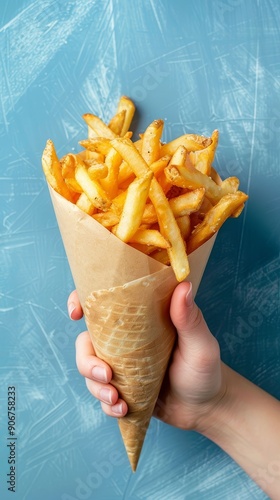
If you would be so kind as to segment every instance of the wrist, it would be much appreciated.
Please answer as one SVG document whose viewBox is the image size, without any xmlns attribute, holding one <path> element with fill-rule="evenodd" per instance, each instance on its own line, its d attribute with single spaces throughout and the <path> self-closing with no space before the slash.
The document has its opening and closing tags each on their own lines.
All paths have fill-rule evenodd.
<svg viewBox="0 0 280 500">
<path fill-rule="evenodd" d="M 280 476 L 279 472 L 280 458 L 280 428 L 279 424 L 280 404 L 275 398 L 222 363 L 222 375 L 224 391 L 221 395 L 220 399 L 213 403 L 208 413 L 201 418 L 196 430 L 215 443 L 222 449 L 268 494 L 271 499 L 279 498 L 278 494 L 280 490 Z"/>
<path fill-rule="evenodd" d="M 202 408 L 194 430 L 214 441 L 216 441 L 215 436 L 221 433 L 221 429 L 225 426 L 231 413 L 231 408 L 233 404 L 232 391 L 231 389 L 232 379 L 229 368 L 221 361 L 221 385 L 217 394 L 206 403 L 205 402 Z"/>
</svg>

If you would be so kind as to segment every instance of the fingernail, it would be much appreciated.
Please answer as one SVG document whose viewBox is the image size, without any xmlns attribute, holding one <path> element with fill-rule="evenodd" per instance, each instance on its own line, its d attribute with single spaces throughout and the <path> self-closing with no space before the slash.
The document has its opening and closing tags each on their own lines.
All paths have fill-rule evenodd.
<svg viewBox="0 0 280 500">
<path fill-rule="evenodd" d="M 110 389 L 106 388 L 101 388 L 103 389 L 100 389 L 99 395 L 102 400 L 103 401 L 110 404 L 112 403 L 111 393 Z"/>
<path fill-rule="evenodd" d="M 105 368 L 98 366 L 94 366 L 92 369 L 92 376 L 96 379 L 102 382 L 107 382 L 107 374 Z"/>
<path fill-rule="evenodd" d="M 112 408 L 112 412 L 116 414 L 117 415 L 121 415 L 123 412 L 123 407 L 122 403 L 119 403 L 115 405 Z"/>
<path fill-rule="evenodd" d="M 68 313 L 71 319 L 73 319 L 73 317 L 72 317 L 74 312 L 76 308 L 76 304 L 74 302 L 70 302 L 68 305 Z"/>
<path fill-rule="evenodd" d="M 192 289 L 192 283 L 189 282 L 189 289 L 187 293 L 186 294 L 185 298 L 187 307 L 189 307 L 193 304 Z"/>
</svg>

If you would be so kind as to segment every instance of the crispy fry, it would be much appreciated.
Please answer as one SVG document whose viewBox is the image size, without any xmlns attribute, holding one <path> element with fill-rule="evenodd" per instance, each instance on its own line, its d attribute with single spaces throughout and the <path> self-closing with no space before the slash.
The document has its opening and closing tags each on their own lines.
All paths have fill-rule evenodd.
<svg viewBox="0 0 280 500">
<path fill-rule="evenodd" d="M 244 204 L 248 197 L 245 193 L 238 191 L 235 193 L 231 193 L 223 196 L 215 206 L 207 212 L 203 220 L 193 231 L 187 243 L 187 250 L 189 254 L 205 242 L 218 231 L 227 218 L 231 216 L 240 206 Z"/>
<path fill-rule="evenodd" d="M 116 137 L 116 134 L 98 117 L 92 114 L 88 113 L 83 115 L 83 119 L 85 120 L 87 124 L 95 133 L 98 137 L 101 137 L 106 138 L 111 140 L 112 139 Z"/>
<path fill-rule="evenodd" d="M 193 134 L 186 134 L 179 137 L 168 143 L 162 145 L 161 150 L 161 156 L 169 155 L 173 155 L 179 146 L 184 146 L 187 151 L 195 151 L 203 149 L 211 143 L 211 139 L 201 136 Z"/>
<path fill-rule="evenodd" d="M 117 138 L 111 141 L 111 145 L 115 148 L 122 157 L 124 161 L 128 164 L 132 172 L 138 177 L 140 177 L 146 173 L 150 170 L 147 164 L 144 159 L 131 140 L 127 138 Z"/>
<path fill-rule="evenodd" d="M 181 232 L 182 237 L 185 242 L 188 238 L 191 232 L 191 225 L 190 216 L 187 214 L 184 215 L 176 218 L 176 221 L 178 225 Z"/>
<path fill-rule="evenodd" d="M 125 202 L 127 194 L 127 190 L 120 192 L 112 201 L 111 209 L 113 213 L 114 213 L 119 216 L 121 215 Z"/>
<path fill-rule="evenodd" d="M 128 132 L 135 112 L 135 106 L 132 100 L 125 96 L 122 96 L 119 101 L 117 109 L 117 113 L 121 113 L 124 109 L 125 113 L 125 117 L 122 129 L 119 135 L 122 137 L 123 136 Z"/>
<path fill-rule="evenodd" d="M 95 153 L 101 154 L 105 156 L 110 152 L 111 146 L 110 142 L 107 138 L 101 137 L 95 137 L 97 138 L 83 140 L 79 142 L 80 145 L 85 148 Z"/>
<path fill-rule="evenodd" d="M 184 242 L 182 238 L 181 233 L 167 199 L 162 189 L 155 179 L 152 180 L 150 191 L 150 198 L 155 208 L 161 232 L 166 239 L 170 242 L 171 246 L 167 251 L 174 272 L 178 281 L 183 281 L 188 275 L 190 271 L 189 264 Z"/>
<path fill-rule="evenodd" d="M 191 151 L 189 155 L 192 163 L 194 167 L 206 175 L 210 176 L 211 172 L 211 168 L 214 158 L 216 150 L 218 143 L 219 133 L 218 135 L 218 130 L 214 130 L 211 137 L 211 142 L 205 149 L 195 151 Z"/>
<path fill-rule="evenodd" d="M 187 150 L 186 149 L 183 145 L 179 145 L 181 146 L 178 146 L 173 155 L 170 161 L 171 165 L 184 167 L 185 164 L 187 160 L 188 154 Z M 172 186 L 172 183 L 170 179 L 163 173 L 158 179 L 160 183 L 165 194 L 167 194 L 170 190 Z"/>
<path fill-rule="evenodd" d="M 145 207 L 142 219 L 142 224 L 147 224 L 151 225 L 157 223 L 157 216 L 155 208 L 153 204 L 151 203 L 147 203 Z"/>
<path fill-rule="evenodd" d="M 125 109 L 124 109 L 119 112 L 118 112 L 113 116 L 108 125 L 109 128 L 118 136 L 120 136 L 123 128 L 125 119 L 126 111 Z"/>
<path fill-rule="evenodd" d="M 157 178 L 164 170 L 168 164 L 172 156 L 166 155 L 164 156 L 150 164 L 150 168 L 154 173 Z"/>
<path fill-rule="evenodd" d="M 199 210 L 203 200 L 205 192 L 205 188 L 199 188 L 192 191 L 187 192 L 177 197 L 172 198 L 168 201 L 173 212 L 175 217 L 177 217 L 192 213 L 193 212 Z"/>
<path fill-rule="evenodd" d="M 130 240 L 140 226 L 145 206 L 153 176 L 152 172 L 148 170 L 140 177 L 135 179 L 130 185 L 128 189 L 120 220 L 115 232 L 115 235 L 126 242 Z"/>
<path fill-rule="evenodd" d="M 140 227 L 130 239 L 129 241 L 133 243 L 138 243 L 144 245 L 152 246 L 154 247 L 166 249 L 170 247 L 170 246 L 169 242 L 165 239 L 159 231 L 154 229 L 142 229 Z"/>
<path fill-rule="evenodd" d="M 204 188 L 199 188 L 199 189 L 182 194 L 169 200 L 169 204 L 175 217 L 180 217 L 191 213 L 199 209 L 202 203 L 205 191 Z M 153 224 L 157 222 L 157 217 L 155 208 L 152 203 L 148 203 L 150 204 L 146 204 L 142 220 L 142 224 Z M 209 207 L 212 207 L 211 203 Z"/>
<path fill-rule="evenodd" d="M 76 206 L 89 215 L 95 214 L 94 213 L 96 209 L 87 196 L 83 191 L 76 203 Z"/>
<path fill-rule="evenodd" d="M 91 161 L 90 165 L 87 170 L 90 177 L 90 178 L 95 180 L 100 179 L 104 179 L 108 174 L 108 167 L 103 163 L 102 163 L 95 161 Z M 88 165 L 87 161 L 86 163 L 85 161 L 86 166 Z"/>
<path fill-rule="evenodd" d="M 163 129 L 164 124 L 163 120 L 154 120 L 147 128 L 143 134 L 142 145 L 142 149 L 141 153 L 144 160 L 146 161 L 147 165 L 150 165 L 159 159 L 161 145 L 160 141 Z"/>
<path fill-rule="evenodd" d="M 86 163 L 86 165 L 90 166 L 90 164 L 92 161 L 103 162 L 105 161 L 105 156 L 102 154 L 95 151 L 90 151 L 87 149 L 86 149 L 76 154 Z"/>
<path fill-rule="evenodd" d="M 74 201 L 74 196 L 72 191 L 66 185 L 62 175 L 60 162 L 57 156 L 53 142 L 50 140 L 48 140 L 44 149 L 42 157 L 42 164 L 43 170 L 47 179 L 49 183 L 53 188 L 56 191 L 69 201 Z"/>
<path fill-rule="evenodd" d="M 75 172 L 75 177 L 77 181 L 82 188 L 86 195 L 89 199 L 92 204 L 97 208 L 105 211 L 110 208 L 111 202 L 107 195 L 100 185 L 98 181 L 91 179 L 86 168 L 81 160 L 78 159 Z"/>
<path fill-rule="evenodd" d="M 73 178 L 69 177 L 70 178 L 65 178 L 65 183 L 70 190 L 76 193 L 80 193 L 79 194 L 83 193 L 83 191 L 81 187 L 78 183 L 74 177 Z"/>
<path fill-rule="evenodd" d="M 122 157 L 119 154 L 115 149 L 111 147 L 111 148 L 107 155 L 105 160 L 105 164 L 108 169 L 108 174 L 105 178 L 100 180 L 101 185 L 111 199 L 117 195 L 118 189 L 118 180 L 119 168 L 122 161 Z"/>
<path fill-rule="evenodd" d="M 105 227 L 107 228 L 111 228 L 117 224 L 118 224 L 119 220 L 119 218 L 116 214 L 111 211 L 106 211 L 108 212 L 103 212 L 97 213 L 93 215 L 93 218 Z"/>
<path fill-rule="evenodd" d="M 234 180 L 230 181 L 229 179 L 238 179 L 236 178 L 230 178 L 223 182 L 221 186 L 218 185 L 209 177 L 196 169 L 189 161 L 185 165 L 184 167 L 171 165 L 167 167 L 164 171 L 166 176 L 171 182 L 177 186 L 192 190 L 201 187 L 205 188 L 205 194 L 213 203 L 217 203 L 221 198 L 221 197 L 230 192 L 232 192 L 232 184 L 236 185 Z"/>
<path fill-rule="evenodd" d="M 76 164 L 75 155 L 71 154 L 69 154 L 65 156 L 60 160 L 61 168 L 61 172 L 64 179 L 65 183 L 70 190 L 76 193 L 82 194 L 82 189 L 75 179 L 75 170 Z"/>
</svg>

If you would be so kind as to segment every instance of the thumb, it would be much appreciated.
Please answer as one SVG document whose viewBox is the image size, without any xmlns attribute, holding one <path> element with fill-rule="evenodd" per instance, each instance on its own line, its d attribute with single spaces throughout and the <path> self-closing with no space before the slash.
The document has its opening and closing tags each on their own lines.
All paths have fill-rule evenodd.
<svg viewBox="0 0 280 500">
<path fill-rule="evenodd" d="M 213 361 L 213 354 L 219 355 L 219 348 L 218 343 L 211 333 L 200 310 L 193 300 L 192 293 L 192 284 L 188 282 L 181 282 L 176 288 L 171 299 L 170 313 L 172 321 L 177 330 L 178 336 L 178 347 L 181 355 L 187 363 L 200 359 L 200 361 L 205 360 L 206 364 L 208 359 Z"/>
</svg>

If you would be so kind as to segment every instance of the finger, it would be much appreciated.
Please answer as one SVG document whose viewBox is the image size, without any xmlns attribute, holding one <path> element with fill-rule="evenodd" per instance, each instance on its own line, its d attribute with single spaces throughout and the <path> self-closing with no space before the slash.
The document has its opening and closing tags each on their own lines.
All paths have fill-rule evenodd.
<svg viewBox="0 0 280 500">
<path fill-rule="evenodd" d="M 192 284 L 188 282 L 181 282 L 176 288 L 172 297 L 170 311 L 171 318 L 177 330 L 180 337 L 187 337 L 189 338 L 193 336 L 197 337 L 205 334 L 205 330 L 208 335 L 210 333 L 201 312 L 193 300 L 192 293 Z"/>
<path fill-rule="evenodd" d="M 89 379 L 95 380 L 104 383 L 109 383 L 112 378 L 112 371 L 109 365 L 95 355 L 95 352 L 88 332 L 86 331 L 78 335 L 76 342 L 76 361 L 77 367 L 81 375 Z"/>
<path fill-rule="evenodd" d="M 118 392 L 116 388 L 113 386 L 109 384 L 105 384 L 97 381 L 86 378 L 86 385 L 90 393 L 96 398 L 107 405 L 112 406 L 116 404 L 119 398 Z"/>
<path fill-rule="evenodd" d="M 121 399 L 118 399 L 116 403 L 113 405 L 109 405 L 101 401 L 101 405 L 102 409 L 106 415 L 113 417 L 122 417 L 126 415 L 128 411 L 128 407 L 125 401 Z"/>
<path fill-rule="evenodd" d="M 75 290 L 70 293 L 70 294 L 68 298 L 67 305 L 69 317 L 73 320 L 78 320 L 82 318 L 83 314 L 82 308 L 79 300 L 78 295 L 76 290 Z"/>
<path fill-rule="evenodd" d="M 187 363 L 196 361 L 199 358 L 201 366 L 212 365 L 213 361 L 219 357 L 219 348 L 218 343 L 211 333 L 200 310 L 192 299 L 192 287 L 191 283 L 183 282 L 178 285 L 173 294 L 171 302 L 170 312 L 171 318 L 178 333 L 178 346 L 181 354 Z"/>
</svg>

